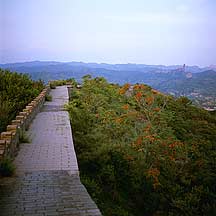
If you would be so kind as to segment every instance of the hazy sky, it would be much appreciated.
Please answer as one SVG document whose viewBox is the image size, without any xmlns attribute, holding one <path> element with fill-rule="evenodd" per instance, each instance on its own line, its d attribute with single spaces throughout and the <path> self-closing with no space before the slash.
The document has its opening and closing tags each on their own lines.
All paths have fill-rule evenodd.
<svg viewBox="0 0 216 216">
<path fill-rule="evenodd" d="M 183 64 L 204 66 L 216 63 L 216 0 L 0 0 L 0 63 L 40 60 L 73 61 L 120 63 L 169 64 Z"/>
</svg>

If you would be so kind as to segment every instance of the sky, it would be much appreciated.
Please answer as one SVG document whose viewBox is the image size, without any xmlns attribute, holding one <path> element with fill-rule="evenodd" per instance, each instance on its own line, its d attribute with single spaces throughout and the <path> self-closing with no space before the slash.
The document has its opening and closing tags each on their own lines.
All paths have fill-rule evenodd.
<svg viewBox="0 0 216 216">
<path fill-rule="evenodd" d="M 45 61 L 49 60 L 66 62 L 71 61 L 77 61 L 105 63 L 131 63 L 154 64 L 172 65 L 179 64 L 206 66 L 216 64 L 216 0 L 0 0 L 0 63 L 6 63 L 30 61 L 38 60 Z"/>
</svg>

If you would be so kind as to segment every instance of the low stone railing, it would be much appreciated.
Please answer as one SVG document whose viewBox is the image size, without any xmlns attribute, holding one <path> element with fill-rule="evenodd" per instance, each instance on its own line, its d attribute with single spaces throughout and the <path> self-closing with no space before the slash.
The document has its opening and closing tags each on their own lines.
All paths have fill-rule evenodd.
<svg viewBox="0 0 216 216">
<path fill-rule="evenodd" d="M 11 124 L 7 126 L 7 131 L 0 134 L 0 161 L 6 157 L 13 158 L 15 157 L 18 151 L 19 147 L 20 139 L 24 134 L 30 125 L 30 124 L 36 115 L 40 111 L 44 104 L 46 95 L 50 92 L 50 87 L 48 84 L 39 95 L 32 101 L 20 112 L 19 113 L 14 120 L 12 120 Z"/>
</svg>

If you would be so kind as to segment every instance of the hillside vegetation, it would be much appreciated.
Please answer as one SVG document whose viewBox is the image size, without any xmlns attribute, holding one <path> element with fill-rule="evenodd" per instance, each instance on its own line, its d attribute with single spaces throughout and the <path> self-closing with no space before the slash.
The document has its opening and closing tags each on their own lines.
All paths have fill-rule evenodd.
<svg viewBox="0 0 216 216">
<path fill-rule="evenodd" d="M 81 179 L 105 216 L 132 216 L 155 215 L 216 215 L 216 209 L 216 183 L 215 162 L 216 154 L 215 150 L 216 144 L 216 114 L 192 106 L 190 100 L 184 97 L 177 99 L 164 95 L 148 86 L 143 84 L 137 84 L 133 86 L 126 84 L 122 86 L 108 83 L 104 78 L 97 78 L 93 79 L 89 76 L 84 76 L 82 89 L 74 89 L 71 94 L 71 100 L 68 106 L 73 129 L 73 134 L 81 175 Z"/>
<path fill-rule="evenodd" d="M 13 73 L 9 71 L 0 69 L 0 132 L 5 131 L 6 127 L 15 117 L 18 113 L 20 111 L 32 100 L 38 95 L 43 88 L 44 86 L 42 81 L 32 81 L 29 77 L 28 75 L 24 74 Z"/>
<path fill-rule="evenodd" d="M 30 74 L 33 80 L 42 79 L 46 82 L 53 80 L 57 80 L 68 79 L 72 77 L 79 81 L 86 74 L 90 74 L 94 77 L 105 77 L 109 82 L 121 84 L 127 83 L 145 83 L 162 92 L 170 94 L 176 97 L 185 96 L 191 99 L 195 105 L 207 108 L 216 109 L 216 72 L 214 67 L 199 68 L 198 66 L 186 66 L 184 71 L 181 65 L 176 65 L 171 66 L 157 65 L 131 64 L 109 64 L 101 63 L 103 64 L 76 62 L 46 62 L 34 61 L 36 62 L 31 62 L 8 64 L 0 64 L 0 68 L 8 68 L 14 71 Z"/>
</svg>

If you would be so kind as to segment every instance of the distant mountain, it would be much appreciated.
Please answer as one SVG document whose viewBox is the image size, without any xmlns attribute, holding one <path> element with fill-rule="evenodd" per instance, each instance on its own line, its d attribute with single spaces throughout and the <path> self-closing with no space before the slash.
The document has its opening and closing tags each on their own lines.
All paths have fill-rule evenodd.
<svg viewBox="0 0 216 216">
<path fill-rule="evenodd" d="M 136 64 L 130 64 L 132 63 L 124 64 L 120 64 L 94 63 L 74 62 L 68 62 L 62 63 L 64 62 L 48 61 L 31 61 L 33 62 L 14 63 L 4 64 L 0 64 L 1 69 L 2 68 L 7 68 L 12 69 L 10 68 L 30 67 L 53 66 L 60 65 L 61 65 L 65 67 L 71 66 L 72 67 L 84 67 L 93 69 L 98 68 L 102 69 L 101 68 L 109 70 L 124 71 L 135 71 L 146 72 L 155 71 L 164 72 L 168 72 L 171 70 L 175 70 L 179 68 L 182 68 L 182 65 L 173 65 L 169 66 L 161 65 L 156 65 Z M 186 72 L 190 72 L 194 73 L 201 72 L 208 69 L 212 69 L 213 65 L 208 68 L 200 68 L 197 66 L 186 66 L 185 69 Z"/>
<path fill-rule="evenodd" d="M 0 64 L 0 67 L 3 68 L 11 68 L 26 67 L 35 67 L 40 66 L 53 65 L 62 64 L 61 62 L 49 61 L 33 61 L 29 62 L 26 62 L 16 63 Z"/>
<path fill-rule="evenodd" d="M 187 66 L 184 68 L 179 65 L 168 66 L 160 65 L 130 64 L 112 64 L 100 63 L 102 64 L 94 63 L 72 62 L 61 63 L 63 62 L 47 61 L 48 62 L 39 61 L 32 61 L 34 62 L 29 62 L 9 64 L 0 64 L 0 68 L 16 71 L 22 73 L 28 73 L 34 80 L 41 79 L 48 83 L 49 80 L 66 79 L 73 77 L 79 81 L 84 75 L 89 74 L 94 77 L 99 76 L 105 77 L 108 81 L 121 84 L 128 82 L 129 83 L 144 83 L 149 85 L 156 89 L 174 96 L 186 96 L 195 101 L 195 103 L 209 108 L 216 107 L 216 70 L 214 66 L 203 68 L 196 66 Z"/>
</svg>

